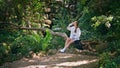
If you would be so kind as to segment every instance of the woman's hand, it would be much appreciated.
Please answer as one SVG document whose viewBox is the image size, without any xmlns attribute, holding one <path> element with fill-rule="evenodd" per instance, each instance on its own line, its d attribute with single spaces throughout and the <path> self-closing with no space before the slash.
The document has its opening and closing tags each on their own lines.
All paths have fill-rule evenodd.
<svg viewBox="0 0 120 68">
<path fill-rule="evenodd" d="M 74 26 L 75 22 L 72 22 L 70 25 L 70 27 Z"/>
</svg>

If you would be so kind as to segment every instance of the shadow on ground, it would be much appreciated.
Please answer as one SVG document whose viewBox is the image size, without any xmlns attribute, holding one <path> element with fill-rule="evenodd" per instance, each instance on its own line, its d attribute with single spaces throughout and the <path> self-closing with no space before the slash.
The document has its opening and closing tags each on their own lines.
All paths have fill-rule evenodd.
<svg viewBox="0 0 120 68">
<path fill-rule="evenodd" d="M 86 55 L 78 53 L 77 54 L 73 53 L 56 53 L 56 54 L 48 56 L 41 57 L 36 55 L 33 56 L 33 58 L 22 58 L 21 60 L 15 61 L 11 63 L 6 63 L 2 66 L 0 68 L 98 68 L 98 57 L 93 55 Z"/>
</svg>

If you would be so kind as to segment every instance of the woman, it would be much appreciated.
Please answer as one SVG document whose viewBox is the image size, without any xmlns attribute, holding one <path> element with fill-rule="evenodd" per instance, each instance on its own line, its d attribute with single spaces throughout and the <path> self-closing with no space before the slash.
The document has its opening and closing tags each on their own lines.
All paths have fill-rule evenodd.
<svg viewBox="0 0 120 68">
<path fill-rule="evenodd" d="M 66 48 L 68 48 L 70 44 L 77 40 L 79 40 L 80 34 L 81 36 L 81 31 L 79 27 L 78 28 L 78 23 L 79 22 L 75 21 L 71 23 L 70 23 L 67 28 L 68 31 L 69 29 L 70 33 L 70 37 L 66 39 L 65 45 L 63 49 L 60 50 L 60 52 L 65 52 Z"/>
</svg>

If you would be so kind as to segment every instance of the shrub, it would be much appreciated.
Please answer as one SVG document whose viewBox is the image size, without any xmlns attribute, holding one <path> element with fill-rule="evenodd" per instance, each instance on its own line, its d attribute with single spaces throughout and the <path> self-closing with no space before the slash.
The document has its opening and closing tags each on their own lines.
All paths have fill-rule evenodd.
<svg viewBox="0 0 120 68">
<path fill-rule="evenodd" d="M 109 54 L 104 52 L 104 53 L 99 56 L 101 57 L 99 62 L 100 64 L 100 68 L 116 68 L 116 63 L 113 61 L 112 60 Z"/>
</svg>

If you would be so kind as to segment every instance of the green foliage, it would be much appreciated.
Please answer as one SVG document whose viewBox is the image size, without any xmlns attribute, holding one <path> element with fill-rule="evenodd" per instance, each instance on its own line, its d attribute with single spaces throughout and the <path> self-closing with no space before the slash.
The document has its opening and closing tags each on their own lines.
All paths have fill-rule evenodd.
<svg viewBox="0 0 120 68">
<path fill-rule="evenodd" d="M 52 46 L 51 45 L 51 49 L 58 49 L 64 47 L 64 43 L 65 43 L 64 39 L 60 37 L 53 36 L 53 38 L 51 42 Z"/>
<path fill-rule="evenodd" d="M 41 34 L 32 33 L 31 37 L 32 37 L 34 42 L 32 43 L 34 44 L 31 44 L 32 51 L 36 53 L 36 52 L 40 52 L 42 49 L 42 42 L 43 38 Z"/>
<path fill-rule="evenodd" d="M 24 35 L 26 36 L 22 35 L 24 36 L 20 35 L 22 36 L 16 38 L 14 42 L 12 43 L 11 48 L 11 52 L 14 54 L 19 54 L 20 53 L 24 55 L 27 54 L 29 54 L 30 51 L 37 52 L 42 51 L 40 50 L 46 51 L 48 47 L 48 45 L 51 45 L 49 44 L 51 39 L 52 39 L 52 36 L 48 30 L 46 30 L 46 34 L 47 33 L 44 39 L 43 37 L 39 35 L 34 33 L 31 35 Z"/>
<path fill-rule="evenodd" d="M 118 56 L 114 58 L 113 61 L 117 64 L 117 68 L 119 68 L 120 66 L 120 56 Z M 119 53 L 120 53 L 120 52 L 119 51 Z"/>
<path fill-rule="evenodd" d="M 14 54 L 23 54 L 23 55 L 27 54 L 34 49 L 33 48 L 33 47 L 36 42 L 35 38 L 34 37 L 30 35 L 25 35 L 27 36 L 21 36 L 16 38 L 15 40 L 11 45 L 11 52 Z M 39 49 L 39 48 L 38 47 L 38 49 Z"/>
<path fill-rule="evenodd" d="M 51 42 L 52 36 L 49 31 L 50 30 L 46 30 L 46 34 L 47 33 L 45 38 L 44 39 L 40 33 L 40 35 L 36 33 L 31 33 L 31 35 L 27 34 L 28 35 L 21 34 L 19 37 L 19 35 L 15 37 L 15 36 L 10 35 L 11 38 L 13 38 L 9 43 L 9 45 L 5 42 L 1 44 L 0 45 L 1 45 L 0 48 L 0 56 L 1 60 L 0 58 L 0 64 L 2 64 L 4 62 L 9 61 L 13 61 L 17 59 L 18 59 L 19 56 L 28 56 L 32 53 L 30 52 L 35 53 L 37 53 L 41 51 L 45 51 L 46 52 L 51 44 L 48 44 Z M 4 35 L 0 34 L 1 35 L 4 37 L 6 37 L 6 35 Z M 1 39 L 0 42 L 3 42 Z"/>
<path fill-rule="evenodd" d="M 96 28 L 102 24 L 105 24 L 106 27 L 110 28 L 111 26 L 110 22 L 113 20 L 113 16 L 109 16 L 109 17 L 103 15 L 96 17 L 95 15 L 92 19 L 92 21 L 96 22 L 91 26 L 95 28 Z"/>
<path fill-rule="evenodd" d="M 109 0 L 62 0 L 64 1 L 48 0 L 0 0 L 0 23 L 6 23 L 6 22 L 10 23 L 24 27 L 43 27 L 42 24 L 44 24 L 43 19 L 46 18 L 51 20 L 54 25 L 52 28 L 61 28 L 60 32 L 65 32 L 69 35 L 68 31 L 66 30 L 66 26 L 71 22 L 77 19 L 78 17 L 79 25 L 82 31 L 81 40 L 94 40 L 107 41 L 109 46 L 106 50 L 108 51 L 106 52 L 115 52 L 117 53 L 113 56 L 118 58 L 113 58 L 113 60 L 111 60 L 111 58 L 108 54 L 103 52 L 103 53 L 100 57 L 102 58 L 100 62 L 100 67 L 103 68 L 110 68 L 115 67 L 116 63 L 119 65 L 119 61 L 120 47 L 120 5 L 119 7 L 120 1 L 118 0 L 119 1 Z M 0 50 L 0 62 L 10 59 L 14 60 L 16 59 L 15 56 L 18 55 L 27 55 L 32 51 L 36 53 L 42 51 L 40 50 L 46 51 L 50 48 L 58 48 L 60 44 L 63 48 L 64 44 L 63 38 L 56 37 L 52 38 L 52 36 L 49 31 L 50 30 L 46 30 L 47 35 L 43 38 L 42 35 L 36 32 L 29 30 L 19 30 L 13 29 L 16 27 L 15 26 L 8 24 L 0 24 Z M 51 11 L 50 12 L 46 12 L 43 10 L 47 7 L 49 7 Z M 8 30 L 11 28 L 13 28 L 12 30 Z M 2 59 L 5 57 L 7 59 Z"/>
<path fill-rule="evenodd" d="M 74 19 L 73 19 L 68 10 L 62 7 L 59 9 L 62 11 L 57 12 L 60 14 L 57 14 L 55 18 L 57 18 L 53 21 L 55 22 L 55 26 L 52 27 L 55 28 L 62 28 L 62 30 L 59 31 L 62 32 L 66 32 L 66 30 L 63 30 L 66 29 L 67 24 L 71 23 Z M 64 24 L 64 25 L 63 26 L 63 24 Z"/>
<path fill-rule="evenodd" d="M 116 40 L 109 42 L 109 48 L 106 50 L 114 52 L 118 50 L 119 48 L 120 50 L 120 40 Z"/>
<path fill-rule="evenodd" d="M 0 57 L 2 58 L 8 54 L 8 51 L 9 49 L 6 43 L 2 43 L 4 44 L 0 45 Z"/>
<path fill-rule="evenodd" d="M 108 53 L 105 53 L 101 54 L 100 58 L 101 58 L 99 62 L 100 62 L 100 68 L 116 68 L 116 63 L 112 61 L 109 54 Z"/>
<path fill-rule="evenodd" d="M 47 51 L 48 46 L 52 44 L 49 44 L 52 38 L 52 36 L 49 30 L 46 30 L 46 35 L 44 39 L 43 37 L 42 44 L 42 49 L 43 51 Z"/>
<path fill-rule="evenodd" d="M 80 0 L 81 4 L 84 5 L 85 5 L 87 0 Z"/>
</svg>

